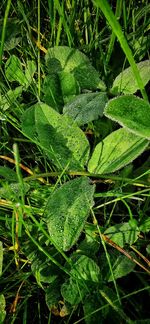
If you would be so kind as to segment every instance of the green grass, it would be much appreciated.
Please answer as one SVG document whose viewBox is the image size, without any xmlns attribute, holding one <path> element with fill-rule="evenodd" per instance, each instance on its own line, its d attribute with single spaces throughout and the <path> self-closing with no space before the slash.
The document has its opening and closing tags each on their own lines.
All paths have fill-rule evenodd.
<svg viewBox="0 0 150 324">
<path fill-rule="evenodd" d="M 150 246 L 149 241 L 150 223 L 149 219 L 150 205 L 150 188 L 149 127 L 147 121 L 150 113 L 149 98 L 149 18 L 150 6 L 148 1 L 99 1 L 79 0 L 58 1 L 19 1 L 15 2 L 7 0 L 2 2 L 0 9 L 1 13 L 0 28 L 1 33 L 0 54 L 1 77 L 0 82 L 0 235 L 0 323 L 62 323 L 66 324 L 79 323 L 150 323 L 149 303 L 150 287 Z M 130 66 L 129 74 L 125 75 L 123 71 Z M 121 99 L 126 113 L 122 115 Z M 129 97 L 134 111 L 130 112 Z M 143 71 L 137 69 L 143 61 Z M 64 46 L 57 49 L 51 50 L 54 46 Z"/>
</svg>

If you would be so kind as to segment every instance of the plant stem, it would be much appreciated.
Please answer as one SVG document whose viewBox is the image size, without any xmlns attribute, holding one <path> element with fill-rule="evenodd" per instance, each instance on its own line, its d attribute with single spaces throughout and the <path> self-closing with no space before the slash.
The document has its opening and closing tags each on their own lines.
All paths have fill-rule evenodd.
<svg viewBox="0 0 150 324">
<path fill-rule="evenodd" d="M 121 27 L 116 18 L 107 0 L 95 0 L 96 5 L 101 9 L 105 17 L 108 21 L 112 29 L 114 34 L 116 34 L 116 35 L 125 54 L 130 64 L 134 75 L 138 86 L 144 99 L 148 102 L 148 98 L 146 92 L 144 88 L 143 82 L 141 78 L 140 74 L 134 59 L 132 52 L 124 35 L 122 31 Z"/>
</svg>

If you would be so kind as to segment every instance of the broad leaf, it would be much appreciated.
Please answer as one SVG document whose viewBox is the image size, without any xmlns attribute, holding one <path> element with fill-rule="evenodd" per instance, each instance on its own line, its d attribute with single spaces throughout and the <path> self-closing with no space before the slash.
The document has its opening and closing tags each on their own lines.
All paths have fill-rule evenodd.
<svg viewBox="0 0 150 324">
<path fill-rule="evenodd" d="M 98 251 L 99 249 L 99 240 L 97 240 L 97 237 L 95 233 L 97 229 L 96 227 L 96 230 L 92 223 L 91 227 L 87 222 L 84 228 L 85 234 L 85 239 L 81 241 L 81 242 L 78 247 L 78 251 L 79 251 L 83 254 L 90 257 L 92 255 L 94 257 Z"/>
<path fill-rule="evenodd" d="M 53 108 L 57 111 L 59 112 L 62 109 L 63 105 L 62 91 L 61 90 L 60 81 L 58 75 L 53 73 L 54 74 L 48 75 L 46 76 L 44 80 L 43 89 L 44 96 L 43 98 L 44 102 Z"/>
<path fill-rule="evenodd" d="M 100 277 L 100 270 L 99 266 L 95 263 L 95 261 L 88 257 L 84 255 L 82 255 L 82 256 L 78 258 L 76 262 L 74 263 L 73 268 L 71 271 L 71 273 L 73 276 L 75 278 L 80 280 L 81 279 L 86 281 L 97 282 L 98 284 Z"/>
<path fill-rule="evenodd" d="M 98 117 L 103 115 L 104 108 L 106 104 L 107 100 L 107 98 L 106 93 L 101 92 L 103 93 L 90 93 L 82 94 L 77 96 L 64 106 L 63 111 L 64 115 L 67 115 L 73 118 L 78 125 L 79 126 L 83 125 L 91 121 L 98 119 Z"/>
<path fill-rule="evenodd" d="M 139 226 L 140 230 L 141 231 L 145 233 L 148 233 L 150 230 L 150 219 L 147 215 L 147 217 L 144 217 L 144 220 L 142 217 L 141 225 Z"/>
<path fill-rule="evenodd" d="M 72 305 L 77 305 L 82 301 L 84 297 L 88 292 L 88 291 L 84 285 L 83 285 L 81 281 L 77 281 L 73 279 L 70 277 L 61 287 L 61 293 L 65 301 Z"/>
<path fill-rule="evenodd" d="M 65 71 L 61 71 L 59 74 L 59 76 L 61 87 L 63 97 L 65 100 L 65 97 L 70 96 L 68 97 L 73 96 L 79 94 L 79 89 L 80 91 L 78 83 L 75 78 L 73 74 Z"/>
<path fill-rule="evenodd" d="M 126 223 L 118 224 L 115 225 L 108 228 L 104 233 L 107 236 L 114 242 L 121 247 L 124 247 L 125 243 L 126 244 L 132 245 L 138 238 L 139 232 L 140 232 L 138 228 L 132 228 L 127 221 Z"/>
<path fill-rule="evenodd" d="M 89 59 L 82 53 L 79 50 L 67 47 L 68 46 L 55 46 L 55 47 L 48 49 L 46 56 L 46 61 L 48 68 L 49 73 L 57 73 L 63 71 L 72 73 L 82 89 L 92 89 L 94 90 L 98 88 L 104 90 L 105 90 L 105 86 L 103 82 L 103 81 L 100 80 L 98 72 L 95 69 L 91 64 Z"/>
<path fill-rule="evenodd" d="M 113 281 L 113 278 L 114 275 L 114 279 L 117 279 L 127 275 L 128 274 L 134 270 L 136 264 L 130 259 L 125 256 L 114 250 L 110 255 L 110 260 L 112 267 L 113 275 L 112 277 L 111 271 L 110 271 L 108 264 L 108 262 L 106 267 L 104 267 L 105 278 L 108 282 Z M 135 255 L 132 251 L 130 254 L 131 257 L 135 257 Z M 106 263 L 107 261 L 107 260 L 105 261 Z M 104 259 L 103 262 L 104 263 Z"/>
<path fill-rule="evenodd" d="M 22 86 L 26 85 L 27 81 L 25 75 L 24 75 L 21 62 L 17 56 L 13 55 L 7 60 L 7 61 L 5 65 L 5 72 L 6 76 L 9 81 L 16 81 L 20 83 L 18 84 L 24 85 Z"/>
<path fill-rule="evenodd" d="M 33 79 L 33 76 L 36 70 L 36 65 L 34 61 L 30 61 L 30 60 L 27 61 L 27 65 L 25 69 L 25 73 L 24 74 L 21 62 L 17 56 L 13 55 L 7 60 L 7 61 L 5 65 L 5 73 L 7 78 L 10 82 L 15 81 L 16 81 L 21 85 L 25 87 L 26 90 L 29 85 L 30 85 Z"/>
<path fill-rule="evenodd" d="M 51 311 L 57 310 L 58 308 L 58 304 L 61 298 L 60 287 L 60 281 L 58 277 L 55 281 L 50 284 L 49 284 L 47 288 L 45 288 L 45 295 L 46 303 L 48 307 Z"/>
<path fill-rule="evenodd" d="M 90 209 L 93 205 L 93 196 L 95 187 L 89 183 L 89 178 L 81 177 L 70 181 L 64 184 L 50 195 L 44 214 L 47 220 L 47 224 L 49 233 L 54 243 L 58 246 L 65 251 L 69 250 L 76 242 L 80 235 L 90 211 Z"/>
<path fill-rule="evenodd" d="M 127 95 L 125 96 L 121 96 L 113 99 L 109 101 L 105 108 L 104 114 L 109 118 L 117 122 L 128 129 L 132 132 L 140 136 L 145 138 L 150 139 L 150 106 L 147 102 L 140 98 L 132 95 Z"/>
<path fill-rule="evenodd" d="M 66 116 L 62 116 L 53 109 L 47 105 L 42 103 L 38 103 L 33 106 L 24 112 L 22 120 L 23 120 L 22 127 L 23 131 L 28 137 L 32 139 L 40 145 L 45 151 L 50 160 L 60 169 L 62 169 L 68 165 L 68 170 L 79 170 L 83 169 L 87 162 L 89 154 L 89 144 L 86 137 L 82 131 L 73 121 L 73 120 Z"/>
<path fill-rule="evenodd" d="M 50 283 L 54 282 L 58 275 L 58 268 L 47 259 L 45 260 L 43 260 L 43 256 L 39 254 L 37 254 L 37 259 L 36 259 L 32 262 L 31 269 L 36 279 L 38 284 L 41 286 L 41 283 Z"/>
<path fill-rule="evenodd" d="M 113 172 L 123 167 L 127 164 L 133 161 L 137 156 L 141 154 L 148 145 L 149 141 L 138 136 L 132 133 L 125 129 L 121 128 L 113 132 L 108 136 L 101 142 L 96 146 L 88 165 L 88 169 L 90 173 L 104 174 L 108 173 Z"/>
<path fill-rule="evenodd" d="M 8 92 L 3 95 L 0 95 L 0 107 L 2 111 L 8 110 L 7 109 L 11 106 L 12 106 L 16 99 L 21 96 L 23 88 L 21 87 L 23 86 L 18 86 L 20 87 L 17 87 L 13 90 L 10 89 Z"/>
<path fill-rule="evenodd" d="M 137 84 L 136 80 L 131 67 L 129 67 L 119 74 L 114 81 L 111 91 L 111 93 L 116 94 L 120 93 L 127 94 L 132 94 L 136 92 L 139 88 Z M 147 84 L 150 79 L 150 60 L 146 60 L 136 64 L 139 70 L 143 83 L 144 87 Z"/>
</svg>

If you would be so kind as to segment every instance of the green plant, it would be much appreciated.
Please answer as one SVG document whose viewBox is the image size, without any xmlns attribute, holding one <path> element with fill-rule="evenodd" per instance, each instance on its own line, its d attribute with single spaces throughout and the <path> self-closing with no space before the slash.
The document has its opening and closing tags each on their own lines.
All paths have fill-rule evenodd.
<svg viewBox="0 0 150 324">
<path fill-rule="evenodd" d="M 137 301 L 133 302 L 133 296 L 144 292 L 149 294 L 149 260 L 142 254 L 149 253 L 148 236 L 150 229 L 149 214 L 149 159 L 148 155 L 150 134 L 149 128 L 150 110 L 143 87 L 148 84 L 150 67 L 147 58 L 132 67 L 127 67 L 115 77 L 109 89 L 91 62 L 80 50 L 64 46 L 51 46 L 46 52 L 45 61 L 40 59 L 39 48 L 37 68 L 34 58 L 21 60 L 16 53 L 10 54 L 5 63 L 0 98 L 2 133 L 2 149 L 1 160 L 15 165 L 14 169 L 8 163 L 0 166 L 1 185 L 0 192 L 1 219 L 0 234 L 2 243 L 0 247 L 0 269 L 2 292 L 0 296 L 0 312 L 1 322 L 5 317 L 5 298 L 7 305 L 11 304 L 10 312 L 13 316 L 7 314 L 8 320 L 14 323 L 22 311 L 22 320 L 24 324 L 31 320 L 28 301 L 40 291 L 46 300 L 47 310 L 45 314 L 39 301 L 33 312 L 35 322 L 43 320 L 48 323 L 58 315 L 60 323 L 78 323 L 84 321 L 88 323 L 105 323 L 106 321 L 134 323 L 144 319 L 137 306 Z M 62 25 L 66 32 L 69 46 L 74 42 L 68 27 L 69 22 L 65 20 L 65 4 L 56 1 L 54 5 L 56 11 L 60 14 L 56 39 L 56 44 L 60 43 Z M 133 274 L 138 286 L 124 288 L 128 277 L 131 283 Z M 107 65 L 111 56 L 111 45 L 114 41 L 114 35 L 112 35 L 107 57 Z M 56 15 L 51 20 L 51 28 L 55 29 Z M 40 21 L 38 20 L 38 41 L 40 41 Z M 108 9 L 110 14 L 109 21 L 117 22 Z M 146 161 L 140 164 L 140 159 L 145 153 Z M 142 93 L 146 99 L 139 99 L 138 90 Z M 55 10 L 49 1 L 49 10 Z M 40 14 L 40 3 L 38 3 L 38 19 Z M 88 27 L 86 33 L 86 42 L 88 42 Z M 124 307 L 124 299 L 129 307 Z M 10 153 L 14 155 L 13 159 L 9 157 Z M 72 1 L 72 6 L 79 5 Z M 20 12 L 24 15 L 23 6 Z M 70 20 L 75 18 L 71 15 Z"/>
</svg>

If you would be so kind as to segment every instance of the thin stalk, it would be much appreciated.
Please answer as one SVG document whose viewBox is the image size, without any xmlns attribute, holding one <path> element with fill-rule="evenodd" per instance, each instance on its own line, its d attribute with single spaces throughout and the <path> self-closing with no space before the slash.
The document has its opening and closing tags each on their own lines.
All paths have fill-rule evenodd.
<svg viewBox="0 0 150 324">
<path fill-rule="evenodd" d="M 116 36 L 116 35 L 112 30 L 112 32 L 109 45 L 106 58 L 106 63 L 105 61 L 106 66 L 107 66 L 110 60 L 113 50 Z M 117 21 L 120 18 L 122 10 L 122 0 L 118 0 L 116 6 L 116 10 L 115 14 Z"/>
<path fill-rule="evenodd" d="M 7 3 L 6 9 L 5 12 L 3 24 L 2 31 L 1 41 L 0 52 L 0 67 L 1 69 L 2 62 L 2 58 L 4 47 L 5 35 L 6 29 L 6 25 L 7 21 L 10 8 L 11 4 L 11 0 L 8 0 Z"/>
<path fill-rule="evenodd" d="M 118 289 L 117 286 L 117 285 L 114 275 L 113 270 L 110 259 L 109 255 L 107 251 L 107 248 L 105 243 L 104 236 L 101 232 L 100 227 L 99 228 L 98 223 L 94 213 L 92 209 L 91 208 L 92 218 L 93 216 L 94 225 L 96 225 L 101 241 L 101 242 L 103 246 L 107 261 L 109 266 L 110 272 L 112 276 L 113 281 L 115 289 L 119 304 L 121 305 L 121 302 Z"/>
<path fill-rule="evenodd" d="M 40 99 L 41 85 L 40 70 L 40 47 L 38 47 L 38 95 Z M 40 46 L 40 0 L 38 0 L 38 43 Z"/>
<path fill-rule="evenodd" d="M 17 144 L 14 144 L 13 147 L 15 163 L 16 168 L 16 172 L 18 180 L 19 187 L 21 199 L 19 202 L 16 206 L 18 210 L 18 221 L 17 219 L 18 225 L 18 236 L 21 236 L 22 226 L 23 213 L 22 206 L 23 208 L 25 204 L 24 195 L 24 184 L 20 168 L 20 159 L 19 152 Z"/>
<path fill-rule="evenodd" d="M 143 82 L 133 56 L 132 52 L 124 35 L 122 31 L 121 27 L 114 14 L 108 2 L 108 0 L 95 0 L 96 5 L 101 9 L 105 17 L 108 21 L 113 31 L 116 35 L 125 54 L 127 59 L 128 59 L 129 63 L 130 64 L 137 83 L 139 89 L 144 99 L 148 102 L 148 98 L 146 92 L 144 88 Z"/>
</svg>

